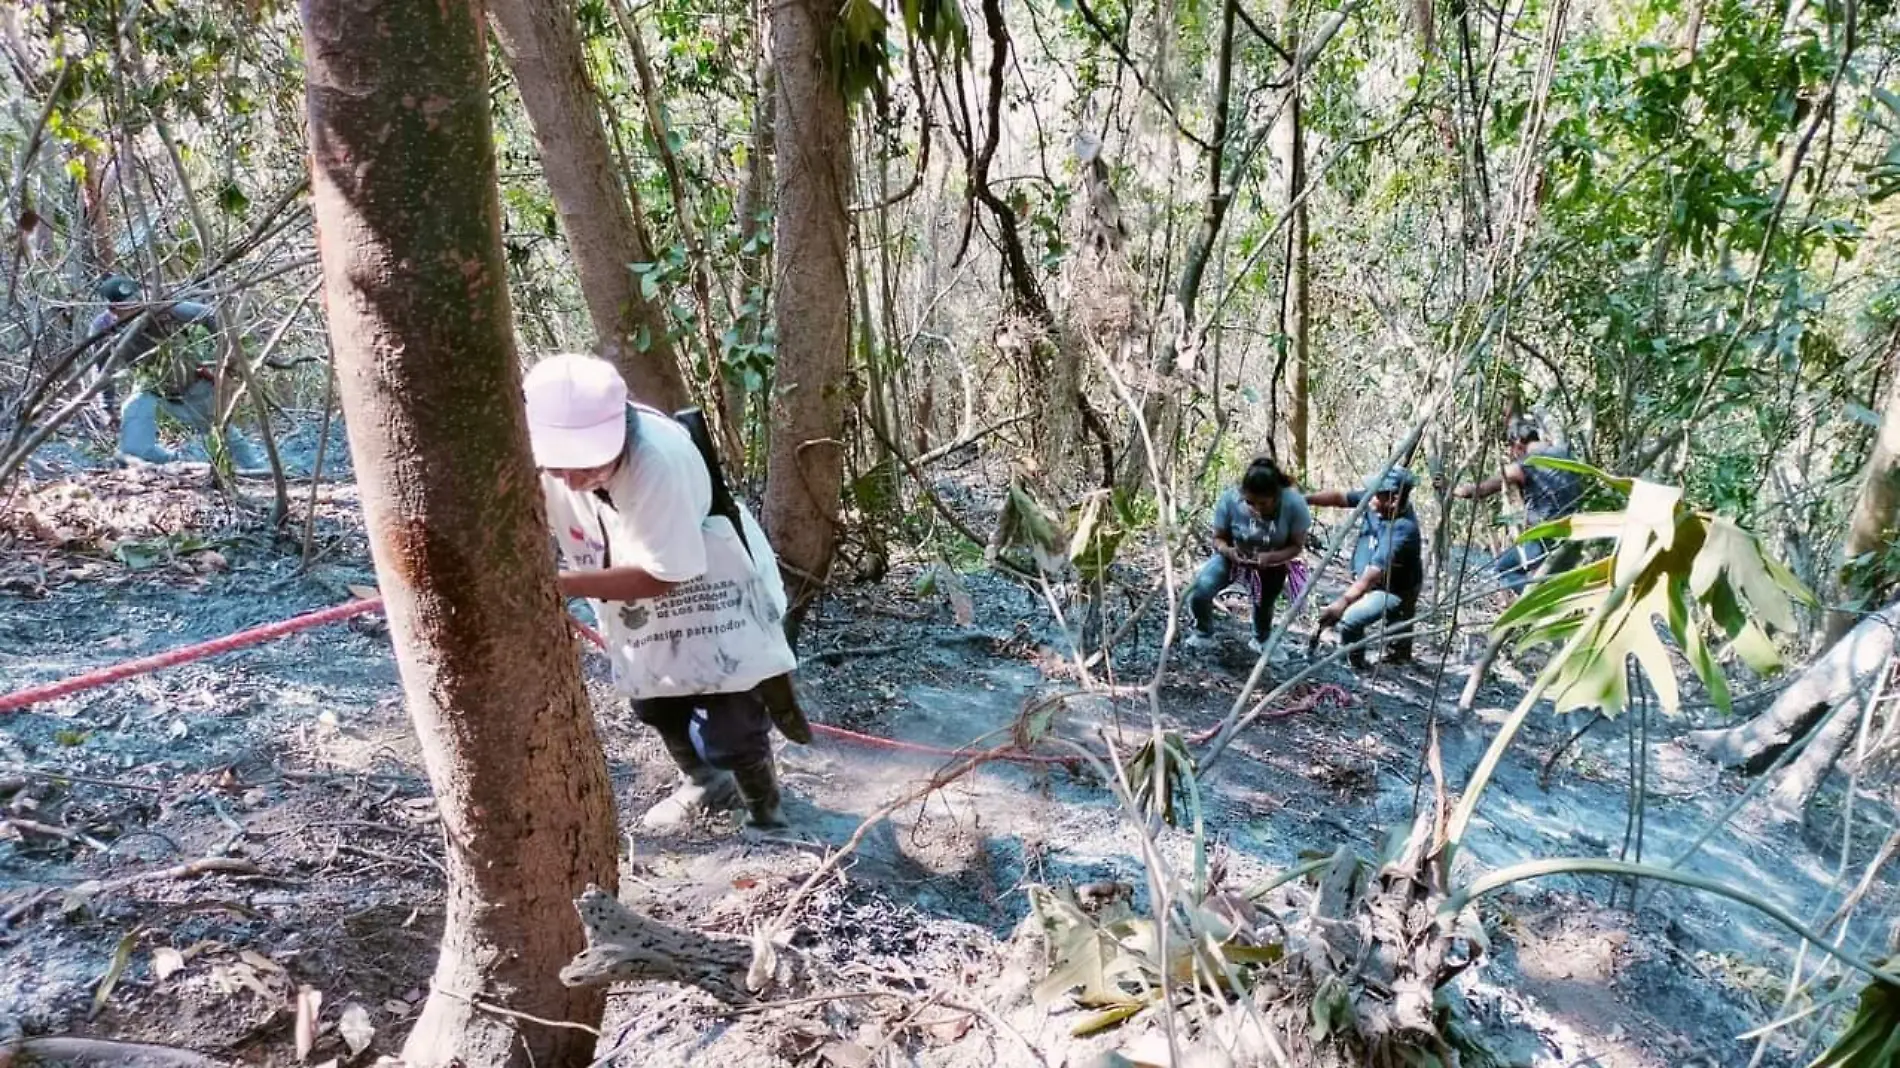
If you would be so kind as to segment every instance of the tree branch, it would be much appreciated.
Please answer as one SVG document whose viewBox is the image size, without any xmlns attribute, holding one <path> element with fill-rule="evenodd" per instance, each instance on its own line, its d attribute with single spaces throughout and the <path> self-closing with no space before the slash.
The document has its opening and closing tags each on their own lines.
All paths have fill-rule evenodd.
<svg viewBox="0 0 1900 1068">
<path fill-rule="evenodd" d="M 1102 41 L 1107 44 L 1133 76 L 1138 86 L 1151 97 L 1168 117 L 1179 134 L 1204 151 L 1210 150 L 1211 146 L 1185 126 L 1171 103 L 1157 90 L 1148 83 L 1122 41 L 1108 30 L 1085 0 L 1075 0 L 1077 9 Z"/>
</svg>

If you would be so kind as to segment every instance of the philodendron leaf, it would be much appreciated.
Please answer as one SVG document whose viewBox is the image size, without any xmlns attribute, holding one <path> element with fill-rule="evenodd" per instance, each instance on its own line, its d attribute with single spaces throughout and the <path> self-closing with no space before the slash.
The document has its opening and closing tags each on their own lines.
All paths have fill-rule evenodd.
<svg viewBox="0 0 1900 1068">
<path fill-rule="evenodd" d="M 1620 584 L 1633 580 L 1643 569 L 1655 553 L 1668 550 L 1673 544 L 1677 525 L 1676 509 L 1681 497 L 1680 489 L 1637 479 L 1631 492 L 1624 516 L 1624 525 L 1615 554 L 1614 581 Z"/>
<path fill-rule="evenodd" d="M 1521 647 L 1548 643 L 1565 649 L 1587 624 L 1590 629 L 1564 659 L 1553 664 L 1550 695 L 1559 711 L 1596 706 L 1613 715 L 1627 706 L 1628 692 L 1627 662 L 1634 657 L 1667 713 L 1678 711 L 1680 698 L 1671 656 L 1657 625 L 1660 621 L 1719 708 L 1729 707 L 1729 688 L 1702 629 L 1710 624 L 1728 638 L 1728 649 L 1759 673 L 1769 674 L 1782 666 L 1767 629 L 1790 630 L 1796 625 L 1793 602 L 1813 603 L 1811 595 L 1786 568 L 1766 556 L 1757 537 L 1724 518 L 1686 509 L 1678 489 L 1633 479 L 1628 507 L 1621 513 L 1579 516 L 1530 531 L 1580 540 L 1600 539 L 1613 529 L 1617 545 L 1610 559 L 1582 566 L 1539 583 L 1499 617 L 1498 630 L 1518 632 Z"/>
<path fill-rule="evenodd" d="M 1531 456 L 1525 461 L 1530 465 L 1587 476 L 1595 479 L 1623 493 L 1630 493 L 1635 480 L 1627 477 L 1612 475 L 1594 466 L 1571 459 L 1547 455 Z"/>
</svg>

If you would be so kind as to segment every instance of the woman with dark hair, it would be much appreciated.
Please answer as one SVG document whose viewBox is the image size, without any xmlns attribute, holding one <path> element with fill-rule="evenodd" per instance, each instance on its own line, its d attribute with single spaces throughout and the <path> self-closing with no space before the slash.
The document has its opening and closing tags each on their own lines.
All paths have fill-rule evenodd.
<svg viewBox="0 0 1900 1068">
<path fill-rule="evenodd" d="M 1296 596 L 1306 577 L 1301 557 L 1312 521 L 1304 496 L 1271 458 L 1261 456 L 1251 462 L 1236 486 L 1225 489 L 1215 505 L 1212 525 L 1215 554 L 1202 566 L 1187 600 L 1194 626 L 1185 640 L 1189 647 L 1206 647 L 1213 642 L 1213 603 L 1218 594 L 1233 584 L 1247 588 L 1253 602 L 1253 636 L 1248 647 L 1257 652 L 1272 630 L 1273 602 L 1292 580 L 1291 596 Z"/>
</svg>

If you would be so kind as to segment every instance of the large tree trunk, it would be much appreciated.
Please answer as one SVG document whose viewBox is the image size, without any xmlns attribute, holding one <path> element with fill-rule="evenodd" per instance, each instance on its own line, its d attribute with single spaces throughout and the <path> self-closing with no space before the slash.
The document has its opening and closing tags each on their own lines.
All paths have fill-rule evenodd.
<svg viewBox="0 0 1900 1068">
<path fill-rule="evenodd" d="M 612 794 L 573 644 L 562 621 L 538 480 L 529 455 L 501 246 L 481 14 L 476 0 L 369 4 L 348 0 L 303 0 L 313 191 L 328 313 L 353 458 L 408 705 L 440 807 L 448 871 L 445 929 L 433 989 L 402 1056 L 410 1066 L 546 1067 L 590 1062 L 595 1040 L 584 1031 L 530 1024 L 477 1007 L 479 1001 L 536 1017 L 598 1025 L 602 995 L 562 985 L 558 971 L 584 944 L 569 905 L 590 882 L 611 887 L 617 882 Z"/>
<path fill-rule="evenodd" d="M 789 0 L 772 8 L 770 33 L 775 85 L 777 211 L 774 242 L 777 367 L 772 393 L 766 523 L 793 580 L 789 625 L 794 633 L 805 609 L 822 587 L 834 556 L 844 453 L 841 441 L 844 379 L 850 350 L 846 200 L 849 141 L 847 110 L 835 73 L 826 58 L 837 20 L 837 5 L 826 0 Z"/>
<path fill-rule="evenodd" d="M 690 403 L 691 394 L 677 365 L 663 308 L 643 297 L 630 264 L 655 260 L 635 222 L 629 202 L 616 176 L 595 93 L 585 72 L 575 13 L 570 0 L 490 0 L 486 7 L 494 19 L 496 34 L 511 67 L 541 155 L 542 165 L 564 229 L 599 342 L 600 354 L 619 365 L 638 399 L 670 411 Z"/>
</svg>

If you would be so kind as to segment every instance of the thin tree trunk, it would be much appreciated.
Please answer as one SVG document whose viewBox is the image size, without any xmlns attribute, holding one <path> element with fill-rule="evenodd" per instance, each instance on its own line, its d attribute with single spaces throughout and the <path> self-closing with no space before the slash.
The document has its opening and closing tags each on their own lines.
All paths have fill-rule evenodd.
<svg viewBox="0 0 1900 1068">
<path fill-rule="evenodd" d="M 586 75 L 575 12 L 570 0 L 492 0 L 486 6 L 511 67 L 542 158 L 543 168 L 572 252 L 580 283 L 598 338 L 600 354 L 619 365 L 638 399 L 670 411 L 688 405 L 692 399 L 676 359 L 663 306 L 644 297 L 629 264 L 654 261 L 653 251 L 637 225 L 617 179 L 595 95 Z"/>
<path fill-rule="evenodd" d="M 1271 134 L 1272 151 L 1281 177 L 1278 201 L 1290 213 L 1285 240 L 1287 244 L 1279 327 L 1285 339 L 1284 367 L 1289 374 L 1287 420 L 1288 468 L 1298 478 L 1305 478 L 1309 461 L 1309 372 L 1308 368 L 1309 236 L 1307 209 L 1302 195 L 1305 184 L 1304 138 L 1301 92 L 1302 71 L 1296 61 L 1286 93 Z M 1289 53 L 1302 58 L 1307 52 L 1292 24 L 1295 10 L 1291 0 L 1275 0 L 1273 16 Z M 1274 388 L 1278 389 L 1280 374 L 1276 368 Z"/>
<path fill-rule="evenodd" d="M 740 333 L 742 345 L 755 347 L 763 337 L 771 295 L 772 269 L 770 213 L 773 207 L 773 172 L 775 103 L 775 84 L 767 41 L 761 40 L 756 64 L 752 140 L 747 160 L 746 176 L 738 204 L 741 245 L 737 264 L 745 287 L 740 299 Z M 744 431 L 748 430 L 746 415 L 750 398 L 745 380 L 741 378 L 725 397 L 730 422 Z M 764 2 L 756 5 L 759 35 L 769 35 L 770 14 Z M 745 460 L 750 465 L 750 451 L 758 446 L 750 433 L 743 435 L 750 444 Z"/>
<path fill-rule="evenodd" d="M 1310 304 L 1310 248 L 1307 206 L 1301 197 L 1305 186 L 1305 153 L 1302 101 L 1296 84 L 1286 110 L 1291 116 L 1288 189 L 1292 216 L 1288 230 L 1287 289 L 1283 311 L 1282 330 L 1287 339 L 1291 389 L 1288 421 L 1291 470 L 1304 479 L 1309 471 L 1310 351 L 1309 342 Z"/>
<path fill-rule="evenodd" d="M 716 410 L 712 417 L 729 455 L 743 453 L 738 427 L 727 419 L 729 382 L 725 373 L 720 324 L 731 322 L 734 312 L 729 288 L 722 284 L 719 314 L 715 314 L 708 254 L 693 222 L 683 172 L 669 137 L 672 132 L 663 107 L 662 88 L 652 68 L 640 29 L 623 0 L 609 1 L 632 55 L 655 152 L 666 174 L 678 233 L 687 251 L 693 297 L 706 354 L 707 380 L 702 387 Z"/>
<path fill-rule="evenodd" d="M 408 1065 L 529 1068 L 587 1064 L 595 1041 L 586 1031 L 527 1023 L 480 1006 L 597 1026 L 604 1008 L 601 992 L 565 987 L 557 973 L 584 943 L 570 906 L 590 882 L 612 889 L 617 879 L 613 800 L 574 645 L 562 621 L 539 484 L 529 454 L 502 252 L 481 12 L 476 0 L 367 5 L 348 0 L 304 0 L 303 18 L 314 201 L 338 381 L 372 549 L 410 712 L 442 814 L 448 876 L 445 928 L 431 993 L 402 1053 Z"/>
<path fill-rule="evenodd" d="M 777 366 L 773 388 L 766 512 L 767 526 L 793 580 L 788 627 L 795 636 L 804 611 L 822 589 L 835 552 L 844 455 L 841 441 L 844 385 L 850 349 L 846 193 L 848 182 L 849 128 L 847 110 L 835 73 L 826 58 L 838 16 L 837 6 L 824 0 L 791 0 L 773 7 L 771 22 L 771 49 L 776 91 L 776 127 L 775 307 L 778 341 Z"/>
</svg>

